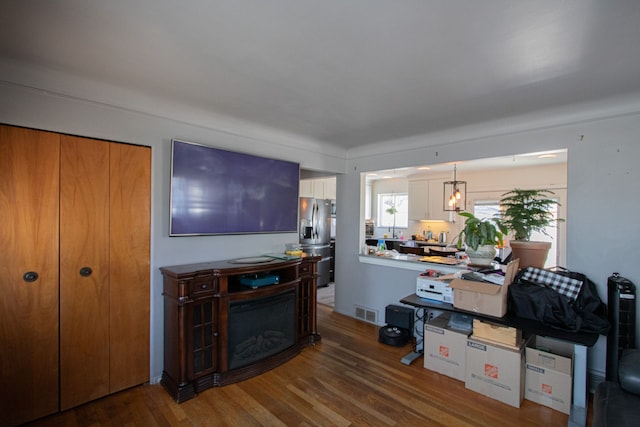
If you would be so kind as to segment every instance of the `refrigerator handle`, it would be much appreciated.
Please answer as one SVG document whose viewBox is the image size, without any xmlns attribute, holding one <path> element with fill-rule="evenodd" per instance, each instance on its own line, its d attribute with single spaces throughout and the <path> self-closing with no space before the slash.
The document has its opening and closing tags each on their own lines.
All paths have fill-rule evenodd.
<svg viewBox="0 0 640 427">
<path fill-rule="evenodd" d="M 315 199 L 312 206 L 311 224 L 312 230 L 312 238 L 315 238 L 316 230 L 316 220 L 315 216 L 316 212 L 316 206 Z"/>
<path fill-rule="evenodd" d="M 319 238 L 319 229 L 318 231 L 319 225 L 319 204 L 316 202 L 314 205 L 315 210 L 315 214 L 314 233 L 314 238 L 317 239 Z"/>
</svg>

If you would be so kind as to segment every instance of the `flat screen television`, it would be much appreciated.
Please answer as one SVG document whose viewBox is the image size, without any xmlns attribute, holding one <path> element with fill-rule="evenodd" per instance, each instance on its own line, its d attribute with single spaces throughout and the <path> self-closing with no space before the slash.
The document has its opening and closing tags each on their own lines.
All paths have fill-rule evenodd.
<svg viewBox="0 0 640 427">
<path fill-rule="evenodd" d="M 262 157 L 220 149 L 204 145 L 173 139 L 171 163 L 170 236 L 263 233 L 278 233 L 297 232 L 300 168 L 298 163 Z"/>
</svg>

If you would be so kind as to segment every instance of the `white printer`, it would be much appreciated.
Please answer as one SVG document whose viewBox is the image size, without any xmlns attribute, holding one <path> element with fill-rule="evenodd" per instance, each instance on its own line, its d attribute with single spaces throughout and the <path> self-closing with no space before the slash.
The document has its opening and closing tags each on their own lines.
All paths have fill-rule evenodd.
<svg viewBox="0 0 640 427">
<path fill-rule="evenodd" d="M 453 303 L 453 289 L 448 286 L 450 281 L 448 280 L 438 280 L 434 277 L 424 276 L 417 276 L 416 295 L 421 298 L 425 298 L 448 303 Z"/>
</svg>

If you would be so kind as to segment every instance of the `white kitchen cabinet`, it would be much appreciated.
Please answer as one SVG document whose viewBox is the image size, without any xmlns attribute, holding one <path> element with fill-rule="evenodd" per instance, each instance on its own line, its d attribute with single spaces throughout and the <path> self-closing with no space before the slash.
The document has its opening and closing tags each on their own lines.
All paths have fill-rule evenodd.
<svg viewBox="0 0 640 427">
<path fill-rule="evenodd" d="M 315 197 L 314 194 L 314 187 L 313 180 L 301 180 L 300 183 L 299 189 L 299 193 L 300 197 Z"/>
<path fill-rule="evenodd" d="M 324 199 L 330 199 L 335 200 L 336 198 L 336 179 L 335 177 L 331 177 L 329 178 L 325 178 L 324 181 Z"/>
<path fill-rule="evenodd" d="M 443 210 L 443 206 L 444 184 L 442 180 L 429 180 L 429 200 L 428 204 L 429 208 L 429 220 L 436 220 L 449 221 L 449 212 Z"/>
<path fill-rule="evenodd" d="M 410 220 L 427 220 L 429 215 L 429 208 L 428 204 L 429 200 L 429 181 L 427 180 L 408 181 L 408 199 L 409 201 L 408 212 Z"/>
<path fill-rule="evenodd" d="M 448 212 L 443 211 L 443 181 L 439 179 L 424 179 L 420 180 L 410 180 L 408 183 L 409 207 L 409 220 L 434 220 L 449 221 L 449 216 Z"/>
<path fill-rule="evenodd" d="M 336 199 L 336 177 L 331 177 L 329 178 L 310 179 L 300 180 L 300 197 L 312 197 L 318 199 Z"/>
</svg>

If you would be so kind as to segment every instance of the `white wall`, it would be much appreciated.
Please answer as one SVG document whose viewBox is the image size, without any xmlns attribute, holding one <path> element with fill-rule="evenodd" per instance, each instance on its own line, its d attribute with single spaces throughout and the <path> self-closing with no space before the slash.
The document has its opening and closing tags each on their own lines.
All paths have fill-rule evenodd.
<svg viewBox="0 0 640 427">
<path fill-rule="evenodd" d="M 567 243 L 567 268 L 584 273 L 597 284 L 601 298 L 606 302 L 606 285 L 608 276 L 617 271 L 640 286 L 640 264 L 637 259 L 640 248 L 640 222 L 637 218 L 640 207 L 637 186 L 640 176 L 640 145 L 637 140 L 640 133 L 640 114 L 629 114 L 612 118 L 597 120 L 593 119 L 573 125 L 542 127 L 492 136 L 490 128 L 477 133 L 486 136 L 474 139 L 466 133 L 421 137 L 406 141 L 389 141 L 381 145 L 380 153 L 374 153 L 371 149 L 351 151 L 346 175 L 337 177 L 338 202 L 341 207 L 341 217 L 337 227 L 338 242 L 336 260 L 336 311 L 353 316 L 355 304 L 379 311 L 379 323 L 384 322 L 384 308 L 389 304 L 397 303 L 401 298 L 414 292 L 416 273 L 408 270 L 360 263 L 357 255 L 362 245 L 363 232 L 358 225 L 365 209 L 358 196 L 364 187 L 359 173 L 368 171 L 500 156 L 564 148 L 568 148 L 568 209 L 566 217 Z M 604 376 L 606 356 L 606 339 L 602 337 L 590 351 L 589 369 L 593 374 Z M 640 315 L 636 331 L 640 333 Z"/>
<path fill-rule="evenodd" d="M 262 140 L 218 130 L 211 125 L 203 126 L 108 106 L 67 97 L 0 84 L 0 123 L 148 146 L 152 147 L 151 308 L 151 381 L 159 380 L 163 365 L 163 322 L 162 277 L 158 269 L 163 266 L 257 255 L 268 252 L 283 251 L 285 243 L 298 241 L 297 233 L 252 235 L 177 237 L 168 237 L 169 224 L 170 142 L 174 137 L 227 149 L 299 162 L 303 168 L 323 170 L 339 173 L 344 172 L 345 161 L 330 150 L 324 153 L 315 149 L 305 149 L 302 142 L 297 146 L 286 146 L 272 140 Z"/>
</svg>

